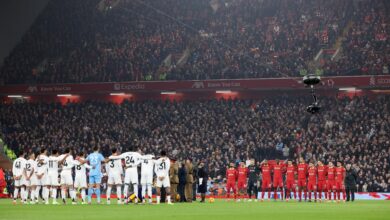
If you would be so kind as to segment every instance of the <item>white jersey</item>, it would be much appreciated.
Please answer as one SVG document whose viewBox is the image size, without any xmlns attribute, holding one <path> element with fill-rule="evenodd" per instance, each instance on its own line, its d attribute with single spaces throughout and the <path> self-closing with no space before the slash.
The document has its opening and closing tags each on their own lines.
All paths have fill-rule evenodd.
<svg viewBox="0 0 390 220">
<path fill-rule="evenodd" d="M 39 175 L 43 174 L 47 174 L 48 168 L 49 157 L 48 157 L 45 155 L 39 155 L 36 160 L 37 164 L 37 172 L 35 172 Z"/>
<path fill-rule="evenodd" d="M 62 171 L 71 171 L 71 170 L 74 166 L 74 160 L 72 155 L 70 155 L 62 162 L 61 166 L 62 164 Z M 60 161 L 61 160 L 67 155 L 61 155 L 60 157 Z"/>
<path fill-rule="evenodd" d="M 74 187 L 79 188 L 87 188 L 87 179 L 86 170 L 87 168 L 90 169 L 93 167 L 85 163 L 81 165 L 80 166 L 80 162 L 78 160 L 74 160 L 73 163 L 75 166 L 75 176 Z M 84 160 L 86 159 L 82 158 L 80 158 Z"/>
<path fill-rule="evenodd" d="M 154 161 L 152 158 L 154 156 L 150 155 L 146 155 L 145 155 L 143 160 L 142 158 L 141 167 L 141 174 L 149 174 L 153 175 Z"/>
<path fill-rule="evenodd" d="M 170 162 L 169 158 L 165 157 L 163 157 L 156 160 L 154 161 L 155 169 L 154 167 L 155 171 L 157 177 L 169 177 L 170 163 Z"/>
<path fill-rule="evenodd" d="M 86 170 L 87 168 L 90 169 L 93 167 L 85 163 L 81 165 L 80 166 L 80 162 L 78 160 L 74 160 L 73 163 L 75 166 L 75 178 L 84 177 L 86 176 Z M 82 159 L 86 160 L 83 158 L 82 158 Z"/>
<path fill-rule="evenodd" d="M 12 172 L 14 176 L 20 176 L 23 174 L 24 168 L 26 167 L 26 163 L 27 161 L 25 158 L 21 157 L 17 158 L 13 163 L 13 165 Z"/>
<path fill-rule="evenodd" d="M 35 174 L 37 170 L 37 165 L 36 161 L 35 161 L 31 159 L 30 159 L 26 161 L 25 167 L 26 177 L 30 177 L 30 176 Z"/>
<path fill-rule="evenodd" d="M 122 185 L 122 178 L 121 176 L 123 172 L 122 164 L 122 160 L 120 159 L 111 159 L 105 166 L 108 177 L 107 182 L 108 185 Z M 117 158 L 121 158 L 120 156 L 112 155 L 111 157 Z"/>
<path fill-rule="evenodd" d="M 123 173 L 122 162 L 120 159 L 113 159 L 109 161 L 106 165 L 106 171 L 108 175 L 113 174 L 119 174 L 121 175 Z M 109 158 L 110 160 L 110 157 Z"/>
<path fill-rule="evenodd" d="M 48 165 L 48 173 L 51 174 L 58 174 L 58 162 L 60 159 L 60 157 L 54 156 L 49 156 Z"/>
<path fill-rule="evenodd" d="M 142 161 L 143 158 L 142 155 L 136 152 L 127 152 L 117 156 L 110 156 L 109 159 L 124 159 L 125 161 L 125 166 L 128 167 L 135 167 L 139 165 Z"/>
</svg>

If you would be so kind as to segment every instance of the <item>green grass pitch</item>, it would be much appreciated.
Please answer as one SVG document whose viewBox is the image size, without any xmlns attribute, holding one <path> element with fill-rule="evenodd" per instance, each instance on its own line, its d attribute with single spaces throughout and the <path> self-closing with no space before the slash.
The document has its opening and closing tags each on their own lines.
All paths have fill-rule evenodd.
<svg viewBox="0 0 390 220">
<path fill-rule="evenodd" d="M 216 219 L 229 220 L 252 220 L 250 219 L 291 220 L 295 219 L 334 220 L 338 219 L 347 220 L 349 219 L 354 220 L 362 219 L 366 220 L 375 219 L 390 219 L 390 201 L 356 201 L 353 203 L 343 203 L 339 204 L 333 203 L 318 203 L 278 202 L 242 202 L 238 203 L 234 202 L 226 202 L 222 200 L 216 200 L 215 203 L 206 203 L 202 204 L 198 202 L 190 204 L 177 203 L 171 206 L 166 204 L 154 205 L 117 205 L 113 199 L 113 204 L 109 205 L 103 204 L 99 205 L 95 204 L 91 205 L 40 205 L 13 205 L 11 200 L 4 199 L 0 201 L 0 220 L 65 220 L 90 219 L 97 220 L 101 219 L 110 220 L 132 219 L 173 220 L 185 220 L 189 219 L 202 220 Z"/>
</svg>

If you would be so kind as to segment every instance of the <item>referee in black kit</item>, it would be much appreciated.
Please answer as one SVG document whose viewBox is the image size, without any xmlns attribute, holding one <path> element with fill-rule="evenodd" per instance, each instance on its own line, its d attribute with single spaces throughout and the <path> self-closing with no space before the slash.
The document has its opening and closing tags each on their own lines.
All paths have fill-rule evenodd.
<svg viewBox="0 0 390 220">
<path fill-rule="evenodd" d="M 346 200 L 347 202 L 352 201 L 352 203 L 355 199 L 355 194 L 357 182 L 357 176 L 356 172 L 351 166 L 351 164 L 347 164 L 346 167 L 345 185 L 346 189 L 346 196 L 347 196 Z"/>
</svg>

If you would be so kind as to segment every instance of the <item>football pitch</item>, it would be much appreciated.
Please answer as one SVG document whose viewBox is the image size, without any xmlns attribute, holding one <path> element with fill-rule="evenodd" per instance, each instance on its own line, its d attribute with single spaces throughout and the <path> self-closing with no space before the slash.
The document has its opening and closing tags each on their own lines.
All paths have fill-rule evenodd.
<svg viewBox="0 0 390 220">
<path fill-rule="evenodd" d="M 333 203 L 317 203 L 279 202 L 268 201 L 266 202 L 227 202 L 223 200 L 217 200 L 213 203 L 203 203 L 195 202 L 191 204 L 178 203 L 171 206 L 166 204 L 154 205 L 121 205 L 113 204 L 109 205 L 103 204 L 99 205 L 95 204 L 91 205 L 40 205 L 13 205 L 11 200 L 4 199 L 0 201 L 0 220 L 39 220 L 61 220 L 91 219 L 95 220 L 104 219 L 112 219 L 116 220 L 125 219 L 144 219 L 163 220 L 167 219 L 171 220 L 175 219 L 182 220 L 192 219 L 199 220 L 220 219 L 224 220 L 253 219 L 291 220 L 296 219 L 313 219 L 317 220 L 326 219 L 326 220 L 333 219 L 353 220 L 362 219 L 366 220 L 373 219 L 390 219 L 390 201 L 356 201 L 353 203 L 343 203 L 339 204 Z"/>
</svg>

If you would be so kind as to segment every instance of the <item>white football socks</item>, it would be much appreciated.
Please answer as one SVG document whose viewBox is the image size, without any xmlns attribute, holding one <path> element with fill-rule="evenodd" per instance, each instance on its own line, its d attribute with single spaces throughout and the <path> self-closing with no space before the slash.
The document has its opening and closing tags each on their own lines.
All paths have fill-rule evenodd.
<svg viewBox="0 0 390 220">
<path fill-rule="evenodd" d="M 122 200 L 121 197 L 121 186 L 119 185 L 117 185 L 116 188 L 117 199 L 121 201 Z"/>
<path fill-rule="evenodd" d="M 110 186 L 108 186 L 107 189 L 106 194 L 107 200 L 110 200 L 112 187 Z"/>
</svg>

